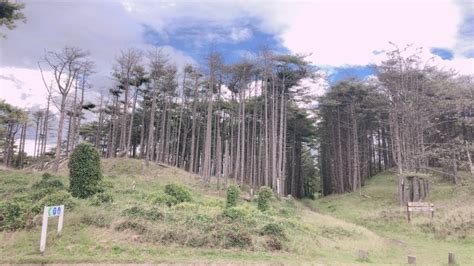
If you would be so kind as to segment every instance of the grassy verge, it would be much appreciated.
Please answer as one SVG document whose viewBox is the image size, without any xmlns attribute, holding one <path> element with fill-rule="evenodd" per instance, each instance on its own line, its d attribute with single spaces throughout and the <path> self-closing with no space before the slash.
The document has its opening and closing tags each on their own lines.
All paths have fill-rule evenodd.
<svg viewBox="0 0 474 266">
<path fill-rule="evenodd" d="M 350 194 L 330 197 L 313 201 L 280 200 L 272 199 L 270 211 L 259 212 L 256 202 L 239 202 L 237 208 L 225 209 L 225 191 L 216 189 L 215 184 L 208 188 L 204 187 L 195 176 L 175 168 L 150 165 L 141 176 L 141 161 L 126 159 L 104 160 L 105 179 L 112 201 L 101 199 L 72 200 L 74 207 L 66 212 L 64 232 L 59 236 L 55 234 L 56 219 L 51 219 L 45 255 L 39 253 L 40 224 L 38 215 L 26 218 L 32 221 L 19 230 L 5 230 L 0 232 L 0 263 L 112 263 L 229 262 L 284 263 L 288 264 L 317 263 L 332 264 L 405 263 L 407 254 L 413 253 L 419 256 L 419 261 L 434 264 L 441 264 L 448 251 L 454 251 L 462 264 L 467 262 L 473 257 L 468 252 L 473 239 L 462 236 L 466 233 L 449 227 L 450 236 L 438 236 L 441 232 L 429 232 L 423 217 L 417 217 L 412 225 L 405 224 L 403 211 L 395 205 L 389 174 L 376 177 L 364 188 L 364 194 L 371 195 L 369 199 Z M 31 198 L 36 189 L 34 185 L 40 182 L 42 173 L 7 170 L 0 170 L 0 203 L 9 202 L 18 198 Z M 471 190 L 465 188 L 463 194 L 453 192 L 454 187 L 442 183 L 431 195 L 440 209 L 436 214 L 449 216 L 450 212 L 444 213 L 444 205 L 448 211 L 453 196 L 461 204 L 466 197 L 472 197 Z M 165 186 L 170 183 L 177 183 L 190 189 L 192 201 L 170 205 L 163 198 Z M 369 251 L 369 261 L 358 261 L 357 252 L 360 248 Z M 67 174 L 64 169 L 52 179 L 68 184 Z M 464 213 L 470 210 L 461 208 L 456 211 Z"/>
</svg>

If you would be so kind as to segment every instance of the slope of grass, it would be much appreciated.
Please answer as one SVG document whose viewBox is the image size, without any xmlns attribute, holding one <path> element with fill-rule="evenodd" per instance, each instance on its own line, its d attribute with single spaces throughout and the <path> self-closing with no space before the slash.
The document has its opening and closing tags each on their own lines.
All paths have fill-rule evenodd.
<svg viewBox="0 0 474 266">
<path fill-rule="evenodd" d="M 303 202 L 290 199 L 277 200 L 273 198 L 270 211 L 262 213 L 256 207 L 256 202 L 240 202 L 232 212 L 225 211 L 225 191 L 216 189 L 215 183 L 207 188 L 193 175 L 175 168 L 150 164 L 141 176 L 142 161 L 128 159 L 104 160 L 105 180 L 110 185 L 109 192 L 115 200 L 111 203 L 94 204 L 92 200 L 74 200 L 75 208 L 65 213 L 65 223 L 63 234 L 59 236 L 55 233 L 56 220 L 51 218 L 45 255 L 39 254 L 40 220 L 37 215 L 27 228 L 14 231 L 0 231 L 0 263 L 93 263 L 106 262 L 113 263 L 206 262 L 245 262 L 270 263 L 281 262 L 290 264 L 313 263 L 357 264 L 370 263 L 405 263 L 407 254 L 412 252 L 422 259 L 430 254 L 454 251 L 462 264 L 470 260 L 468 251 L 473 239 L 469 237 L 462 238 L 463 233 L 458 232 L 446 238 L 426 231 L 424 217 L 417 217 L 412 225 L 402 224 L 405 215 L 395 202 L 389 175 L 375 177 L 364 189 L 364 194 L 371 195 L 369 199 L 350 194 Z M 33 192 L 32 185 L 40 180 L 42 173 L 8 170 L 1 169 L 0 174 L 0 202 L 8 202 L 20 197 L 26 197 Z M 155 200 L 163 191 L 165 185 L 172 182 L 182 184 L 190 189 L 193 200 L 170 207 Z M 442 183 L 441 192 L 431 194 L 436 204 L 449 206 L 452 187 Z M 360 248 L 369 251 L 369 261 L 357 261 L 357 252 Z M 427 259 L 426 263 L 437 264 L 443 261 L 444 253 Z M 67 169 L 62 169 L 57 177 L 67 186 Z M 467 189 L 464 195 L 455 194 L 458 200 L 472 195 Z M 437 215 L 451 215 L 438 210 Z M 464 213 L 470 209 L 459 209 Z"/>
<path fill-rule="evenodd" d="M 317 212 L 330 215 L 351 223 L 363 226 L 398 246 L 405 259 L 407 254 L 416 255 L 418 263 L 429 265 L 440 265 L 447 264 L 448 252 L 454 252 L 460 265 L 471 265 L 474 261 L 474 185 L 465 173 L 462 183 L 456 186 L 439 178 L 433 177 L 430 194 L 426 200 L 435 204 L 435 215 L 432 221 L 429 214 L 423 213 L 413 213 L 411 224 L 407 222 L 406 207 L 399 206 L 397 199 L 397 179 L 393 173 L 386 172 L 373 177 L 362 189 L 363 196 L 359 196 L 359 192 L 341 195 L 336 195 L 322 198 L 315 201 L 303 201 Z M 403 261 L 400 257 L 398 261 Z"/>
</svg>

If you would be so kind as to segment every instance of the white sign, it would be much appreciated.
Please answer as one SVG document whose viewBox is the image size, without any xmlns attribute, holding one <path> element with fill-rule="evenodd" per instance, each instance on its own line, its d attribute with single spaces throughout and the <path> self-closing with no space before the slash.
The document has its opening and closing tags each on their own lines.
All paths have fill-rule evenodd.
<svg viewBox="0 0 474 266">
<path fill-rule="evenodd" d="M 61 205 L 57 206 L 45 206 L 44 208 L 42 224 L 41 236 L 40 243 L 40 251 L 42 254 L 45 250 L 48 225 L 48 218 L 51 217 L 59 217 L 57 230 L 58 234 L 62 231 L 64 216 L 64 205 Z"/>
</svg>

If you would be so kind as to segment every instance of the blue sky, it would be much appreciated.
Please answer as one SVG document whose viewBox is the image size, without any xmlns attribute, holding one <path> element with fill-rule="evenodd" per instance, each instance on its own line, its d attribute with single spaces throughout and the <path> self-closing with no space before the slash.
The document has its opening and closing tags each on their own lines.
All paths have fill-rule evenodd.
<svg viewBox="0 0 474 266">
<path fill-rule="evenodd" d="M 186 64 L 200 64 L 210 51 L 221 51 L 227 62 L 231 63 L 245 57 L 252 57 L 262 44 L 279 53 L 305 54 L 310 62 L 321 69 L 325 77 L 314 84 L 305 84 L 318 93 L 339 80 L 353 77 L 364 78 L 374 74 L 372 66 L 384 59 L 384 51 L 394 48 L 388 42 L 396 43 L 401 47 L 407 44 L 425 48 L 421 58 L 443 68 L 451 68 L 462 74 L 474 75 L 474 8 L 471 0 L 303 0 L 296 1 L 284 0 L 263 1 L 253 0 L 175 0 L 105 0 L 57 1 L 17 0 L 26 4 L 24 12 L 28 23 L 20 23 L 14 31 L 5 31 L 7 38 L 0 38 L 0 98 L 14 105 L 34 110 L 43 107 L 46 102 L 46 93 L 37 64 L 46 51 L 57 51 L 66 46 L 75 46 L 90 52 L 90 57 L 96 64 L 96 72 L 91 78 L 92 90 L 86 94 L 87 100 L 97 101 L 101 91 L 105 91 L 116 83 L 111 74 L 117 56 L 123 49 L 136 48 L 145 51 L 159 47 L 169 56 L 169 62 L 181 68 Z M 45 72 L 46 80 L 51 79 L 51 73 Z"/>
<path fill-rule="evenodd" d="M 271 2 L 254 0 L 242 1 L 222 0 L 182 1 L 114 0 L 55 1 L 54 5 L 47 5 L 44 1 L 28 0 L 18 0 L 27 4 L 24 12 L 28 20 L 26 24 L 20 23 L 15 30 L 6 32 L 8 38 L 0 38 L 0 99 L 5 99 L 16 105 L 25 107 L 40 106 L 42 101 L 35 101 L 46 94 L 36 63 L 47 50 L 57 51 L 67 45 L 79 47 L 90 52 L 90 58 L 96 62 L 96 73 L 91 77 L 94 90 L 88 96 L 97 98 L 100 90 L 105 90 L 114 83 L 111 73 L 116 57 L 122 49 L 137 48 L 144 51 L 159 47 L 169 54 L 169 61 L 181 68 L 186 64 L 200 64 L 210 51 L 221 51 L 227 62 L 231 63 L 245 57 L 251 57 L 263 44 L 279 53 L 292 53 L 305 54 L 310 62 L 326 73 L 326 85 L 351 77 L 365 78 L 375 73 L 371 66 L 383 60 L 385 51 L 394 48 L 388 42 L 397 43 L 401 48 L 406 44 L 424 48 L 423 59 L 444 68 L 451 68 L 462 74 L 474 75 L 474 9 L 471 0 L 381 0 L 377 1 L 361 0 L 312 0 L 290 1 L 276 0 Z"/>
</svg>

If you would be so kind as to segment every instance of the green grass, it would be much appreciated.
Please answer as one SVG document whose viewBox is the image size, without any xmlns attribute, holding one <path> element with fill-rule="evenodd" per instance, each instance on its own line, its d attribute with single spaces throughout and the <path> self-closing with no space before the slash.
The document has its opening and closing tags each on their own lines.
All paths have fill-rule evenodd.
<svg viewBox="0 0 474 266">
<path fill-rule="evenodd" d="M 473 210 L 472 184 L 455 187 L 445 183 L 433 185 L 431 198 L 438 208 L 433 225 L 422 215 L 417 215 L 412 224 L 407 224 L 403 210 L 396 203 L 396 181 L 391 174 L 380 175 L 369 181 L 363 192 L 371 198 L 350 194 L 328 197 L 312 201 L 272 200 L 270 211 L 263 213 L 258 210 L 256 202 L 247 203 L 241 202 L 231 211 L 225 211 L 225 189 L 216 190 L 215 183 L 207 189 L 196 176 L 172 167 L 150 165 L 141 176 L 141 161 L 129 159 L 104 160 L 105 180 L 114 186 L 108 190 L 115 200 L 95 207 L 88 198 L 83 200 L 75 199 L 76 205 L 72 211 L 66 212 L 63 233 L 59 236 L 55 233 L 56 219 L 50 219 L 47 247 L 44 255 L 39 254 L 40 222 L 33 223 L 30 227 L 12 232 L 0 231 L 0 263 L 105 263 L 240 262 L 301 264 L 306 263 L 341 264 L 386 263 L 405 263 L 407 254 L 417 255 L 419 262 L 431 265 L 442 264 L 447 261 L 447 251 L 453 251 L 461 265 L 474 261 L 471 253 L 473 245 L 472 230 L 465 215 Z M 41 173 L 0 169 L 0 203 L 31 194 L 31 185 L 41 180 Z M 193 200 L 171 207 L 155 204 L 150 200 L 169 183 L 180 183 L 190 188 Z M 359 248 L 369 251 L 369 262 L 361 262 L 356 259 Z M 57 178 L 68 184 L 67 170 L 62 168 Z M 231 238 L 233 245 L 228 245 Z"/>
<path fill-rule="evenodd" d="M 399 246 L 398 253 L 393 261 L 388 258 L 384 262 L 391 263 L 403 262 L 408 254 L 417 256 L 417 262 L 426 265 L 440 265 L 447 264 L 448 252 L 455 252 L 458 263 L 462 265 L 472 265 L 474 257 L 474 185 L 465 174 L 462 183 L 456 186 L 435 177 L 431 186 L 430 196 L 424 201 L 435 203 L 435 215 L 432 221 L 429 214 L 423 213 L 413 213 L 411 223 L 407 223 L 406 208 L 398 205 L 397 198 L 397 180 L 394 174 L 387 172 L 373 177 L 362 189 L 362 193 L 368 197 L 360 196 L 359 192 L 341 195 L 330 196 L 313 201 L 304 200 L 305 204 L 318 212 L 330 215 L 339 219 L 362 226 L 372 231 L 395 245 Z"/>
</svg>

